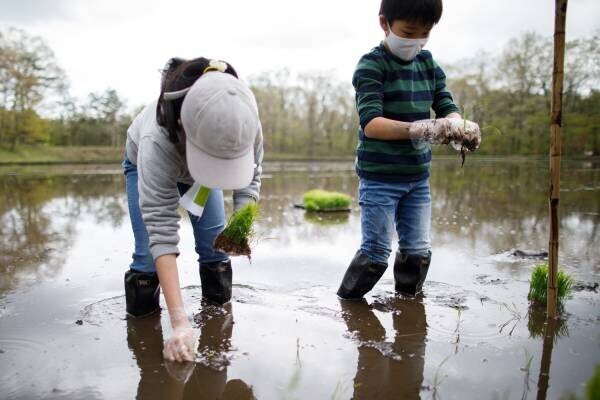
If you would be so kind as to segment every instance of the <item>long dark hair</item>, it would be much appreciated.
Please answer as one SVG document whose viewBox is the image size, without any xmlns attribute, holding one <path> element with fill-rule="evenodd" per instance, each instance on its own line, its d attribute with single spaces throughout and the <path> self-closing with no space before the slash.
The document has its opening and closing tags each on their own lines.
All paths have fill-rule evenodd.
<svg viewBox="0 0 600 400">
<path fill-rule="evenodd" d="M 156 112 L 157 123 L 168 131 L 170 141 L 175 144 L 183 143 L 184 134 L 182 129 L 179 124 L 181 109 L 185 97 L 169 100 L 164 100 L 164 93 L 177 91 L 191 87 L 194 83 L 204 72 L 212 60 L 202 57 L 190 60 L 185 60 L 178 58 L 173 58 L 168 61 L 162 72 L 161 87 Z M 237 78 L 237 73 L 231 65 L 227 63 L 227 68 L 224 72 L 232 75 Z"/>
</svg>

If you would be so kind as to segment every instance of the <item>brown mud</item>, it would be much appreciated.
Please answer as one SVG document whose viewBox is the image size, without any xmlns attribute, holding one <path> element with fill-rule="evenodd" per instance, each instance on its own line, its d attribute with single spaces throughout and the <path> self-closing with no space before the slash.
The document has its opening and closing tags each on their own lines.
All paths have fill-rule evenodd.
<svg viewBox="0 0 600 400">
<path fill-rule="evenodd" d="M 233 256 L 245 256 L 251 259 L 251 249 L 249 243 L 247 239 L 241 244 L 236 243 L 226 236 L 222 234 L 217 236 L 214 242 L 214 248 L 227 253 Z"/>
</svg>

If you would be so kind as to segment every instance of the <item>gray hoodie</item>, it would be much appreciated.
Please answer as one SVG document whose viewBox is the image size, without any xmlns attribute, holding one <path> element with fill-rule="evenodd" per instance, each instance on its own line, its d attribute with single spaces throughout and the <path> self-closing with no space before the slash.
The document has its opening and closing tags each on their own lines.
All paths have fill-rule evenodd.
<svg viewBox="0 0 600 400">
<path fill-rule="evenodd" d="M 139 205 L 143 219 L 149 235 L 149 243 L 150 251 L 154 259 L 165 254 L 179 254 L 178 246 L 179 238 L 178 232 L 180 215 L 177 210 L 180 196 L 177 186 L 178 181 L 192 186 L 193 180 L 188 170 L 185 155 L 180 154 L 175 145 L 168 138 L 168 132 L 163 127 L 159 126 L 156 120 L 156 112 L 157 100 L 142 109 L 127 130 L 126 155 L 130 162 L 137 165 L 138 179 Z M 251 199 L 258 200 L 260 191 L 263 153 L 263 144 L 262 129 L 259 124 L 259 130 L 254 146 L 255 170 L 253 179 L 249 186 L 243 189 L 233 191 L 234 205 L 242 204 Z"/>
</svg>

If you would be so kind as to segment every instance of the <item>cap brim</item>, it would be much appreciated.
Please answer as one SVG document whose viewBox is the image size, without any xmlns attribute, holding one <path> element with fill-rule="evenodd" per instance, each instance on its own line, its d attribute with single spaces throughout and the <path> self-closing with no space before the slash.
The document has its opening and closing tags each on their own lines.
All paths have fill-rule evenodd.
<svg viewBox="0 0 600 400">
<path fill-rule="evenodd" d="M 203 186 L 216 189 L 233 190 L 245 188 L 250 184 L 254 175 L 254 155 L 251 149 L 244 155 L 235 159 L 223 159 L 212 156 L 201 150 L 188 140 L 186 142 L 186 153 L 188 169 L 195 182 Z"/>
</svg>

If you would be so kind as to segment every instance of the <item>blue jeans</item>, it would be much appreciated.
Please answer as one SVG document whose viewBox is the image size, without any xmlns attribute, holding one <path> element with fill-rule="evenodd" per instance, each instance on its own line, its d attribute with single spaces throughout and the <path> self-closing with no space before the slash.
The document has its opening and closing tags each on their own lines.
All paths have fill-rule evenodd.
<svg viewBox="0 0 600 400">
<path fill-rule="evenodd" d="M 399 249 L 403 254 L 420 255 L 427 255 L 431 247 L 430 233 L 431 221 L 431 200 L 429 178 L 414 182 L 389 183 L 370 180 L 361 178 L 359 184 L 359 202 L 361 209 L 361 222 L 362 236 L 361 251 L 374 262 L 387 264 L 391 249 L 392 228 L 394 224 L 399 240 Z"/>
<path fill-rule="evenodd" d="M 225 219 L 223 197 L 222 191 L 212 189 L 202 216 L 198 217 L 188 213 L 190 218 L 195 240 L 195 250 L 199 257 L 199 263 L 210 263 L 228 260 L 228 255 L 213 248 L 214 239 L 224 229 Z M 143 221 L 139 205 L 138 180 L 137 166 L 133 164 L 125 157 L 122 165 L 125 174 L 129 213 L 135 241 L 135 248 L 132 256 L 133 260 L 129 267 L 133 270 L 144 272 L 156 272 L 155 264 L 149 249 L 149 236 Z M 190 185 L 177 183 L 180 194 L 185 193 Z"/>
</svg>

